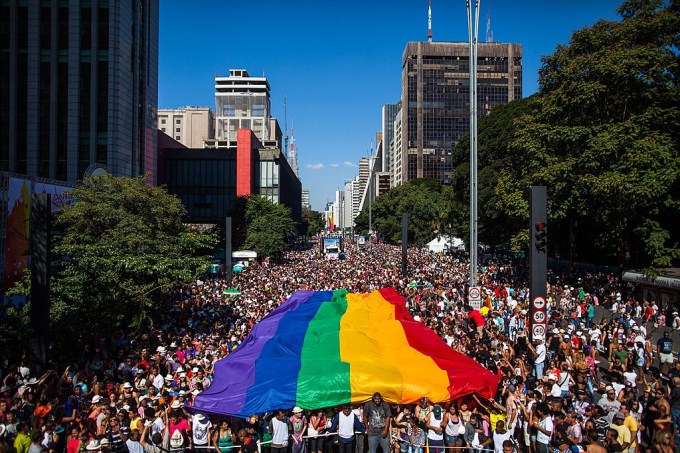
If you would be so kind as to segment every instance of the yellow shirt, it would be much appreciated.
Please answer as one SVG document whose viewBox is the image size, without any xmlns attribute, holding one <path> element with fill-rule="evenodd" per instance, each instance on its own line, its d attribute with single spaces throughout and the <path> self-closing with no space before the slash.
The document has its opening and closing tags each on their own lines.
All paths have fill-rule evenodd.
<svg viewBox="0 0 680 453">
<path fill-rule="evenodd" d="M 31 443 L 31 438 L 27 435 L 22 433 L 18 433 L 16 438 L 14 442 L 14 447 L 17 453 L 27 453 L 30 447 Z"/>
<path fill-rule="evenodd" d="M 632 415 L 628 415 L 624 421 L 624 425 L 629 429 L 631 436 L 631 444 L 628 448 L 632 448 L 636 447 L 636 442 L 638 427 L 638 423 Z M 635 435 L 632 434 L 635 433 Z"/>
<path fill-rule="evenodd" d="M 500 420 L 504 421 L 507 428 L 507 418 L 506 414 L 490 412 L 489 415 L 490 426 L 492 431 L 494 431 L 496 426 L 496 423 Z"/>
<path fill-rule="evenodd" d="M 618 433 L 617 441 L 622 444 L 631 442 L 631 433 L 629 429 L 624 425 L 617 425 L 613 423 L 609 427 L 615 429 Z M 626 448 L 626 450 L 631 447 L 630 446 Z"/>
</svg>

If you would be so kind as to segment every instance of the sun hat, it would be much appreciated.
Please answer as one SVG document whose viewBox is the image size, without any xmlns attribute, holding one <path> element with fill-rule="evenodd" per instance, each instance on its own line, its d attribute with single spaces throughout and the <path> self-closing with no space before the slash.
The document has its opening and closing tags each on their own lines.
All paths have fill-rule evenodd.
<svg viewBox="0 0 680 453">
<path fill-rule="evenodd" d="M 92 399 L 92 404 L 98 404 L 102 399 L 103 398 L 99 395 L 95 395 Z"/>
<path fill-rule="evenodd" d="M 123 386 L 124 389 L 131 389 L 132 387 L 133 386 L 129 383 L 131 382 L 125 382 Z"/>
<path fill-rule="evenodd" d="M 86 450 L 91 451 L 96 451 L 100 449 L 100 443 L 97 439 L 93 439 L 87 444 L 86 449 Z"/>
<path fill-rule="evenodd" d="M 196 420 L 201 421 L 202 421 L 206 418 L 205 415 L 199 412 L 199 413 L 196 414 Z"/>
<path fill-rule="evenodd" d="M 181 406 L 181 402 L 180 404 L 179 400 L 174 400 L 170 407 L 173 409 L 179 409 Z"/>
<path fill-rule="evenodd" d="M 295 406 L 292 411 L 294 413 L 301 413 L 303 412 L 302 408 L 298 407 L 300 406 Z"/>
<path fill-rule="evenodd" d="M 110 445 L 110 442 L 108 438 L 102 438 L 100 442 L 101 447 L 102 446 L 106 445 Z"/>
</svg>

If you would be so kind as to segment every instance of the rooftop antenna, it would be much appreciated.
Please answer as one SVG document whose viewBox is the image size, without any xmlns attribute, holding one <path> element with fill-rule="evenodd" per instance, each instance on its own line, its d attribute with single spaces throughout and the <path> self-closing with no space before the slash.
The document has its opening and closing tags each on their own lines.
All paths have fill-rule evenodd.
<svg viewBox="0 0 680 453">
<path fill-rule="evenodd" d="M 285 129 L 284 138 L 284 155 L 287 159 L 288 155 L 288 141 L 289 141 L 287 125 L 287 107 L 286 96 L 284 96 L 284 125 Z"/>
<path fill-rule="evenodd" d="M 428 42 L 432 42 L 432 30 L 431 11 L 431 0 L 428 0 Z"/>
<path fill-rule="evenodd" d="M 486 19 L 486 42 L 489 43 L 493 43 L 494 41 L 494 36 L 492 28 L 491 30 L 491 25 L 490 8 L 487 12 Z"/>
</svg>

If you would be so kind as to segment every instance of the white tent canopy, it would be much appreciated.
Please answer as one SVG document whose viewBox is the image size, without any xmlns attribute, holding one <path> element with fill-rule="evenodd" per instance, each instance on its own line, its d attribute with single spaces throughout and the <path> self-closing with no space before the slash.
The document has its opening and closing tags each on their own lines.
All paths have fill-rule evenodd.
<svg viewBox="0 0 680 453">
<path fill-rule="evenodd" d="M 459 238 L 447 236 L 441 236 L 436 238 L 435 238 L 427 244 L 428 251 L 435 253 L 441 253 L 447 250 L 451 251 L 455 250 L 459 250 L 464 251 L 465 249 L 464 241 Z"/>
</svg>

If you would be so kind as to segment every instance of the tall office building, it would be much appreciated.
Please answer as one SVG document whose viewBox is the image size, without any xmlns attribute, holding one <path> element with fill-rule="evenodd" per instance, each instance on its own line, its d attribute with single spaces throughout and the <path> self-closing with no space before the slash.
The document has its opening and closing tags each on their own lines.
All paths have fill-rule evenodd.
<svg viewBox="0 0 680 453">
<path fill-rule="evenodd" d="M 266 77 L 253 77 L 244 69 L 229 69 L 229 77 L 215 76 L 216 125 L 215 138 L 218 147 L 236 146 L 237 131 L 243 128 L 252 130 L 260 142 L 267 146 L 270 141 L 277 140 L 276 134 L 278 125 L 273 126 L 270 101 L 270 86 Z M 281 149 L 281 142 L 273 145 Z"/>
<path fill-rule="evenodd" d="M 395 128 L 401 127 L 401 146 L 394 149 L 395 154 L 390 157 L 394 160 L 393 168 L 394 184 L 400 184 L 416 178 L 433 178 L 445 183 L 450 180 L 452 172 L 452 151 L 461 136 L 469 130 L 469 43 L 435 42 L 408 42 L 402 58 L 402 88 L 401 125 L 395 124 Z M 522 44 L 478 43 L 478 116 L 487 115 L 493 107 L 522 97 Z"/>
<path fill-rule="evenodd" d="M 188 148 L 204 148 L 204 142 L 214 139 L 214 116 L 212 110 L 207 107 L 185 107 L 180 109 L 158 109 L 158 129 L 165 133 Z"/>
<path fill-rule="evenodd" d="M 390 164 L 390 145 L 394 138 L 394 121 L 401 108 L 401 103 L 395 104 L 385 104 L 382 108 L 382 153 L 381 168 L 376 170 L 380 172 L 389 172 Z"/>
<path fill-rule="evenodd" d="M 118 176 L 134 176 L 146 173 L 156 174 L 158 47 L 159 0 L 105 1 L 56 1 L 26 0 L 0 2 L 0 145 L 0 170 L 40 177 L 72 182 L 79 180 L 92 165 L 104 166 L 109 173 Z"/>
</svg>

